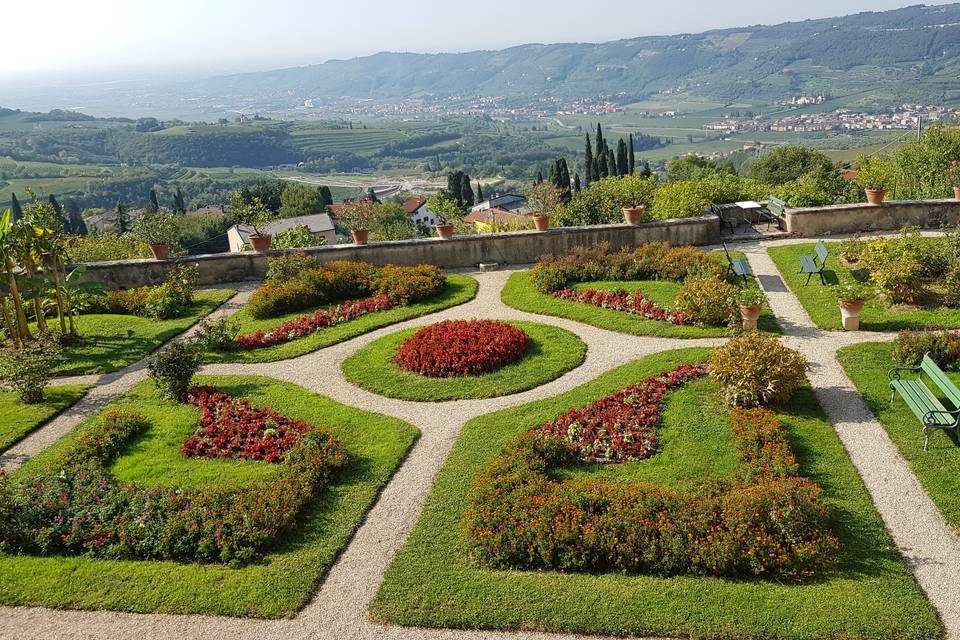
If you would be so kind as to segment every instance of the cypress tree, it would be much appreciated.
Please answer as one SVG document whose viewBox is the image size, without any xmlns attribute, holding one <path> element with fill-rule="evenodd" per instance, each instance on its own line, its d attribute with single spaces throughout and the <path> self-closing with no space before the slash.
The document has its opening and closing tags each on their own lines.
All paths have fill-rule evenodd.
<svg viewBox="0 0 960 640">
<path fill-rule="evenodd" d="M 478 179 L 478 182 L 476 192 L 476 200 L 479 204 L 479 202 L 483 202 L 484 198 L 483 197 L 482 187 L 480 182 Z"/>
<path fill-rule="evenodd" d="M 628 161 L 628 165 L 629 175 L 633 175 L 635 170 L 635 159 L 634 142 L 633 133 L 629 134 Z"/>
<path fill-rule="evenodd" d="M 642 164 L 642 168 L 640 173 L 641 177 L 647 178 L 651 176 L 652 174 L 649 164 L 645 159 Z"/>
<path fill-rule="evenodd" d="M 544 180 L 543 176 L 542 171 L 538 169 L 537 178 L 536 176 L 535 184 L 539 184 L 543 183 Z"/>
<path fill-rule="evenodd" d="M 181 214 L 186 214 L 186 207 L 183 194 L 179 186 L 178 186 L 175 193 L 174 198 L 174 213 Z"/>
<path fill-rule="evenodd" d="M 600 171 L 599 166 L 599 154 L 594 157 L 593 161 L 592 172 L 593 180 L 597 180 L 601 179 Z"/>
<path fill-rule="evenodd" d="M 70 221 L 65 218 L 63 208 L 57 200 L 55 196 L 52 194 L 48 197 L 48 201 L 55 213 L 61 224 L 62 229 L 66 232 L 69 232 L 70 226 Z"/>
<path fill-rule="evenodd" d="M 461 198 L 463 202 L 463 206 L 466 208 L 474 206 L 474 193 L 470 181 L 470 177 L 465 173 L 461 182 L 462 186 Z"/>
<path fill-rule="evenodd" d="M 23 218 L 23 213 L 22 208 L 14 192 L 11 195 L 11 221 L 14 222 L 18 221 Z"/>
<path fill-rule="evenodd" d="M 117 233 L 122 235 L 129 230 L 129 217 L 125 208 L 120 201 L 118 201 L 115 212 L 114 227 Z"/>
<path fill-rule="evenodd" d="M 610 176 L 619 176 L 617 169 L 617 162 L 616 157 L 613 150 L 608 148 L 607 151 L 607 159 L 608 171 Z"/>
<path fill-rule="evenodd" d="M 333 204 L 332 194 L 328 186 L 321 186 L 319 189 L 324 206 L 328 206 Z"/>
<path fill-rule="evenodd" d="M 574 193 L 579 193 L 581 190 L 581 181 L 579 173 L 575 173 L 574 176 L 573 187 Z"/>
<path fill-rule="evenodd" d="M 70 229 L 69 233 L 80 236 L 84 236 L 88 235 L 88 229 L 82 217 L 80 208 L 75 198 L 71 198 L 66 201 L 65 208 Z"/>
<path fill-rule="evenodd" d="M 597 124 L 596 139 L 596 151 L 597 155 L 601 155 L 606 153 L 607 147 L 606 143 L 603 137 L 601 125 L 600 123 Z"/>
<path fill-rule="evenodd" d="M 626 145 L 623 138 L 621 137 L 618 142 L 616 155 L 617 169 L 618 175 L 623 176 L 628 175 L 629 171 L 628 160 L 628 155 Z"/>
<path fill-rule="evenodd" d="M 448 173 L 448 182 L 447 189 L 451 198 L 452 198 L 456 201 L 458 208 L 464 208 L 463 196 L 464 188 L 463 190 L 464 172 L 462 171 L 455 171 Z"/>
<path fill-rule="evenodd" d="M 570 176 L 568 166 L 565 158 L 562 158 L 557 161 L 557 175 L 558 173 L 557 184 L 561 193 L 561 201 L 564 203 L 569 203 L 572 198 Z"/>
<path fill-rule="evenodd" d="M 555 160 L 553 164 L 551 164 L 548 171 L 547 180 L 550 183 L 559 188 L 559 179 L 558 174 L 559 160 Z"/>
<path fill-rule="evenodd" d="M 598 175 L 600 179 L 603 179 L 609 177 L 608 156 L 604 153 L 598 153 Z"/>
<path fill-rule="evenodd" d="M 159 204 L 158 197 L 154 189 L 150 189 L 149 194 L 149 201 L 145 209 L 145 213 L 150 214 L 156 214 L 159 210 Z"/>
<path fill-rule="evenodd" d="M 585 136 L 586 139 L 585 146 L 584 162 L 586 175 L 585 176 L 588 183 L 596 179 L 592 174 L 592 171 L 594 163 L 594 159 L 590 136 L 588 132 Z"/>
</svg>

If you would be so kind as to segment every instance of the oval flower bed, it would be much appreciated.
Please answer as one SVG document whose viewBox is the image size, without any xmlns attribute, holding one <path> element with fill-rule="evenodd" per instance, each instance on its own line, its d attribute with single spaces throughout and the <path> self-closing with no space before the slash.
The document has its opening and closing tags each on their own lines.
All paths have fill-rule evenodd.
<svg viewBox="0 0 960 640">
<path fill-rule="evenodd" d="M 505 322 L 482 320 L 448 320 L 424 327 L 404 342 L 394 358 L 395 363 L 403 369 L 429 377 L 442 378 L 460 376 L 474 376 L 495 371 L 522 358 L 526 353 L 529 346 L 529 338 L 523 330 Z"/>
<path fill-rule="evenodd" d="M 555 297 L 564 300 L 588 304 L 599 307 L 629 313 L 653 320 L 670 322 L 675 325 L 689 324 L 690 316 L 682 311 L 670 311 L 658 305 L 646 297 L 642 291 L 638 290 L 631 293 L 624 290 L 610 291 L 601 291 L 590 289 L 580 290 L 562 289 L 551 294 Z"/>
<path fill-rule="evenodd" d="M 686 493 L 648 484 L 551 479 L 550 468 L 597 459 L 597 437 L 581 435 L 580 423 L 601 423 L 594 416 L 614 412 L 623 416 L 610 418 L 613 424 L 623 419 L 640 432 L 658 418 L 662 391 L 703 374 L 703 369 L 683 366 L 644 381 L 646 401 L 640 399 L 644 389 L 625 388 L 576 413 L 572 412 L 519 437 L 508 451 L 494 458 L 478 475 L 470 493 L 471 505 L 464 522 L 473 560 L 491 568 L 542 569 L 581 572 L 613 571 L 665 575 L 681 574 L 802 580 L 822 574 L 834 565 L 840 545 L 828 528 L 829 510 L 821 499 L 819 486 L 800 475 L 783 426 L 772 412 L 765 409 L 735 409 L 731 416 L 731 433 L 738 455 L 737 481 L 713 481 Z M 649 455 L 649 449 L 613 439 L 599 451 L 618 451 L 624 460 Z M 621 402 L 632 405 L 631 409 L 620 408 Z M 587 433 L 601 435 L 602 428 Z"/>
<path fill-rule="evenodd" d="M 86 555 L 105 558 L 243 564 L 260 556 L 282 531 L 295 524 L 300 513 L 328 483 L 333 473 L 347 462 L 346 450 L 328 431 L 305 425 L 278 464 L 280 474 L 240 486 L 204 489 L 145 488 L 136 484 L 120 482 L 107 468 L 129 443 L 152 427 L 151 421 L 135 411 L 110 411 L 84 430 L 47 473 L 21 480 L 0 474 L 0 511 L 11 516 L 0 518 L 0 551 L 36 553 L 44 555 Z M 219 406 L 223 413 L 213 410 L 211 416 L 234 414 L 240 400 L 202 388 L 193 392 L 209 407 Z M 252 416 L 248 403 L 240 412 Z"/>
<path fill-rule="evenodd" d="M 398 354 L 421 329 L 408 329 L 379 338 L 347 358 L 341 366 L 347 380 L 369 391 L 393 398 L 417 401 L 436 401 L 496 397 L 527 390 L 549 382 L 580 365 L 586 356 L 586 345 L 572 332 L 554 326 L 525 322 L 495 323 L 498 333 L 503 333 L 503 325 L 513 338 L 514 350 L 520 351 L 520 331 L 525 337 L 525 350 L 518 360 L 489 372 L 472 375 L 454 375 L 446 377 L 433 377 L 403 368 L 395 360 Z M 453 350 L 456 346 L 450 345 L 435 348 Z M 458 359 L 451 356 L 450 363 Z"/>
</svg>

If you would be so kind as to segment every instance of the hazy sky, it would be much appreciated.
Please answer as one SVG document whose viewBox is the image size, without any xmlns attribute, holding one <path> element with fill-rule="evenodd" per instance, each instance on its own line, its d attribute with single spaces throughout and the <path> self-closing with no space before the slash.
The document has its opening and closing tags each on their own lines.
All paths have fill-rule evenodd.
<svg viewBox="0 0 960 640">
<path fill-rule="evenodd" d="M 665 3 L 640 0 L 489 0 L 479 3 L 423 0 L 71 0 L 4 1 L 0 77 L 52 72 L 182 69 L 192 73 L 264 69 L 322 62 L 327 59 L 357 56 L 385 50 L 427 52 L 490 49 L 531 42 L 598 41 L 652 34 L 668 34 L 819 17 L 907 6 L 910 0 L 730 0 L 671 0 Z"/>
</svg>

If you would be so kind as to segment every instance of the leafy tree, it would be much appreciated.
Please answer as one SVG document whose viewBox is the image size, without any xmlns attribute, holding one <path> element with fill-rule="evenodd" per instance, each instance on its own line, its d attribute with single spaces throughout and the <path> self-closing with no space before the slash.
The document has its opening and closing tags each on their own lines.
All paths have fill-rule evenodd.
<svg viewBox="0 0 960 640">
<path fill-rule="evenodd" d="M 611 177 L 593 182 L 574 194 L 570 202 L 558 210 L 556 217 L 557 225 L 572 225 L 605 224 L 622 220 L 622 207 L 631 207 L 641 204 L 650 204 L 657 182 L 652 178 L 643 179 L 637 176 L 625 176 L 620 178 Z"/>
<path fill-rule="evenodd" d="M 594 157 L 589 132 L 585 136 L 585 144 L 584 163 L 586 175 L 585 176 L 587 183 L 592 182 L 595 178 L 592 173 L 592 171 L 594 164 Z"/>
<path fill-rule="evenodd" d="M 786 145 L 775 149 L 756 160 L 749 169 L 748 175 L 758 181 L 773 185 L 778 185 L 796 180 L 809 173 L 813 173 L 825 176 L 836 172 L 833 161 L 824 153 L 798 145 Z"/>
<path fill-rule="evenodd" d="M 690 181 L 699 180 L 715 174 L 723 172 L 714 162 L 704 159 L 692 154 L 690 154 L 672 161 L 667 165 L 667 179 L 672 182 L 679 181 Z"/>
<path fill-rule="evenodd" d="M 623 138 L 621 137 L 618 142 L 616 155 L 617 171 L 618 175 L 623 176 L 631 173 L 629 169 L 629 159 L 626 144 Z"/>
<path fill-rule="evenodd" d="M 324 212 L 326 206 L 320 189 L 307 184 L 299 183 L 291 183 L 283 192 L 281 196 L 281 206 L 279 210 L 280 216 L 284 218 L 305 215 L 311 215 Z"/>
<path fill-rule="evenodd" d="M 130 219 L 126 209 L 122 203 L 118 201 L 116 206 L 114 220 L 114 227 L 117 234 L 124 234 L 128 232 L 130 227 Z"/>
</svg>

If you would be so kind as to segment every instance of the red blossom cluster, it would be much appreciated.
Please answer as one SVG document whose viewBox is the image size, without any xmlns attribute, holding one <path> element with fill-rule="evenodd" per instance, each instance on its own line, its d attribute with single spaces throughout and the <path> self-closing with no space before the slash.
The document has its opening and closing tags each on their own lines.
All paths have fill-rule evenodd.
<svg viewBox="0 0 960 640">
<path fill-rule="evenodd" d="M 656 452 L 658 444 L 656 429 L 661 417 L 661 402 L 665 393 L 707 373 L 706 365 L 681 365 L 671 371 L 649 376 L 639 384 L 632 385 L 605 397 L 584 408 L 570 410 L 555 420 L 540 427 L 540 434 L 560 437 L 574 445 L 578 452 L 578 458 L 586 462 L 621 462 L 648 458 Z"/>
<path fill-rule="evenodd" d="M 658 305 L 646 297 L 643 292 L 638 290 L 632 293 L 622 290 L 611 291 L 562 289 L 552 293 L 556 297 L 564 300 L 589 304 L 595 306 L 624 312 L 659 321 L 666 321 L 676 325 L 687 324 L 690 319 L 688 314 L 678 311 L 669 311 Z"/>
<path fill-rule="evenodd" d="M 354 319 L 369 313 L 391 309 L 396 305 L 390 296 L 384 294 L 355 301 L 346 301 L 338 305 L 318 310 L 311 314 L 303 315 L 266 331 L 260 330 L 237 337 L 237 341 L 244 349 L 254 349 L 282 344 L 309 335 L 317 330 Z"/>
<path fill-rule="evenodd" d="M 393 361 L 403 369 L 431 377 L 446 377 L 478 375 L 494 371 L 518 360 L 526 354 L 530 340 L 524 331 L 505 322 L 480 320 L 448 320 L 422 328 L 402 344 Z"/>
<path fill-rule="evenodd" d="M 296 445 L 311 426 L 305 423 L 282 416 L 268 409 L 253 408 L 247 400 L 235 397 L 210 387 L 192 387 L 189 395 L 190 401 L 203 412 L 196 431 L 183 445 L 182 452 L 186 457 L 217 458 L 234 458 L 265 461 L 271 463 L 281 462 L 287 452 Z"/>
</svg>

